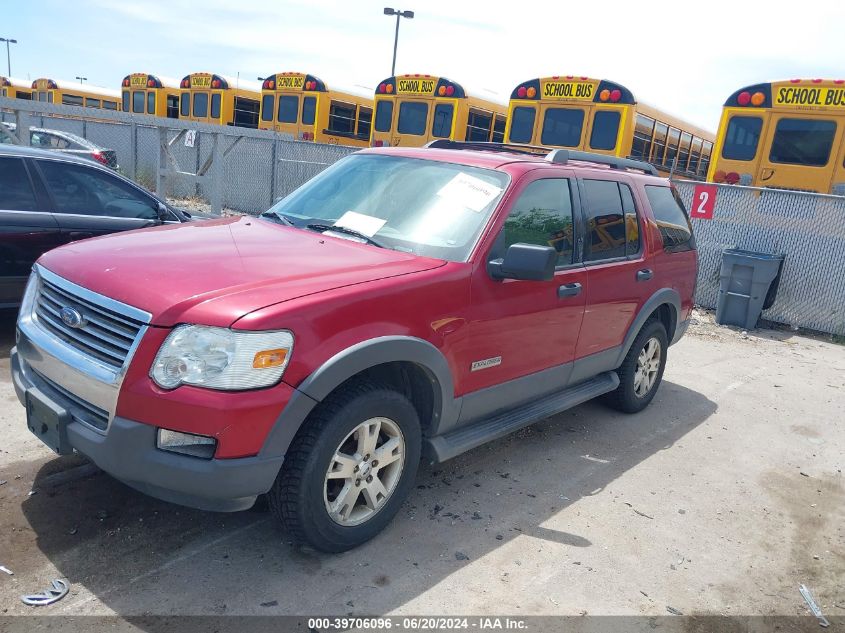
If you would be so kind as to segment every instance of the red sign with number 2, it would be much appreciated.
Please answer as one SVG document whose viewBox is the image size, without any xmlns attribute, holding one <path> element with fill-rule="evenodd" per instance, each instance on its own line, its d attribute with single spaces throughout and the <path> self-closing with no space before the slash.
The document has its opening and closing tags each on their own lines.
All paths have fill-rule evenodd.
<svg viewBox="0 0 845 633">
<path fill-rule="evenodd" d="M 699 219 L 709 220 L 713 218 L 715 204 L 718 187 L 716 185 L 704 184 L 697 184 L 694 189 L 692 204 L 691 217 Z"/>
</svg>

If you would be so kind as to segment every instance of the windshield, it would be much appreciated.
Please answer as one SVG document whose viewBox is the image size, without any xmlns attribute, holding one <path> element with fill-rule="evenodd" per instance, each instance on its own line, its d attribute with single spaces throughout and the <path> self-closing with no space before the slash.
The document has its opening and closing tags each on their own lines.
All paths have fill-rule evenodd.
<svg viewBox="0 0 845 633">
<path fill-rule="evenodd" d="M 376 239 L 380 245 L 397 250 L 453 261 L 465 261 L 509 182 L 507 174 L 497 171 L 448 163 L 383 155 L 356 154 L 343 159 L 274 205 L 270 211 L 283 216 L 299 228 L 316 223 L 340 225 Z"/>
</svg>

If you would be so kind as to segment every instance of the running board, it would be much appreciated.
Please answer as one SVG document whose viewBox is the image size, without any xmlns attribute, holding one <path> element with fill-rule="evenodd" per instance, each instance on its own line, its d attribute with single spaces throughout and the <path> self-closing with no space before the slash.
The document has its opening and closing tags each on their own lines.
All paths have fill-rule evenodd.
<svg viewBox="0 0 845 633">
<path fill-rule="evenodd" d="M 589 380 L 531 402 L 506 410 L 462 428 L 457 429 L 446 434 L 428 439 L 424 448 L 426 456 L 433 462 L 442 462 L 488 442 L 508 435 L 520 429 L 608 392 L 615 390 L 619 384 L 619 378 L 614 370 L 600 374 Z"/>
</svg>

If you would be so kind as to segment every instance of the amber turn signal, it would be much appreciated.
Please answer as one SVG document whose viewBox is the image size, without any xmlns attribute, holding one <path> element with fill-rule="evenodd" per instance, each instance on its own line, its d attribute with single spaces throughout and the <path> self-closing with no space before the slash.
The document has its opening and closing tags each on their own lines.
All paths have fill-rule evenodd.
<svg viewBox="0 0 845 633">
<path fill-rule="evenodd" d="M 253 362 L 253 368 L 260 369 L 282 366 L 285 362 L 288 350 L 284 349 L 274 349 L 270 350 L 264 350 L 255 354 Z"/>
</svg>

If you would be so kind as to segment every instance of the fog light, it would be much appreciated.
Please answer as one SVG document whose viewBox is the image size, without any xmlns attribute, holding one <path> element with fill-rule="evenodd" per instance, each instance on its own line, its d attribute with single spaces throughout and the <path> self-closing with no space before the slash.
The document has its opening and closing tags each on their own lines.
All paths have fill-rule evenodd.
<svg viewBox="0 0 845 633">
<path fill-rule="evenodd" d="M 157 447 L 162 450 L 208 459 L 212 458 L 216 449 L 216 438 L 180 432 L 164 429 L 158 429 L 157 438 Z"/>
</svg>

